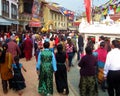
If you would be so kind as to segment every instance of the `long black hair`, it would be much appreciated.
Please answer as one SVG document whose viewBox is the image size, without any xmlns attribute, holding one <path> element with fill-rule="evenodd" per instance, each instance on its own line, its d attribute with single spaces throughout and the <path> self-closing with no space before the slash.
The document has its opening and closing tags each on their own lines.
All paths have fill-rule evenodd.
<svg viewBox="0 0 120 96">
<path fill-rule="evenodd" d="M 120 44 L 118 40 L 114 40 L 113 39 L 112 44 L 115 48 L 119 48 L 120 50 Z"/>
<path fill-rule="evenodd" d="M 1 54 L 0 59 L 0 64 L 5 62 L 5 60 L 3 58 L 3 50 L 1 46 L 0 51 Z"/>
<path fill-rule="evenodd" d="M 58 43 L 57 48 L 58 53 L 62 53 L 63 52 L 63 48 L 62 44 L 59 44 Z"/>
<path fill-rule="evenodd" d="M 0 57 L 0 63 L 5 63 L 6 51 L 8 49 L 8 45 L 6 43 L 4 44 L 3 45 L 1 50 L 0 50 L 2 53 L 2 55 Z"/>
<path fill-rule="evenodd" d="M 19 56 L 15 56 L 14 59 L 16 65 L 18 69 L 20 69 L 19 62 Z"/>
</svg>

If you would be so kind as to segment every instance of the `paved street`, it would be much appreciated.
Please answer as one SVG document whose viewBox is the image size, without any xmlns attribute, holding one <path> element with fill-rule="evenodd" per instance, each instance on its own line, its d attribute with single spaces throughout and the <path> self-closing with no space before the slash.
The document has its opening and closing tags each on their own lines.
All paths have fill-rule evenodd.
<svg viewBox="0 0 120 96">
<path fill-rule="evenodd" d="M 33 57 L 31 61 L 27 61 L 27 63 L 25 59 L 21 59 L 20 61 L 26 69 L 28 71 L 26 72 L 22 71 L 25 78 L 27 87 L 26 88 L 24 91 L 23 95 L 21 96 L 39 96 L 38 91 L 37 93 L 37 89 L 38 81 L 36 72 L 35 67 L 36 63 L 35 65 L 35 58 Z M 77 66 L 78 62 L 77 63 L 76 58 L 75 56 L 73 63 L 74 63 L 74 67 L 71 67 L 70 73 L 69 71 L 68 74 L 68 78 L 69 86 L 70 94 L 67 96 L 80 96 L 79 93 L 78 87 L 80 75 L 79 77 L 79 67 Z M 8 94 L 4 95 L 2 90 L 2 86 L 0 86 L 0 96 L 18 96 L 18 94 L 12 90 L 9 90 Z M 54 83 L 54 92 L 53 96 L 61 96 L 61 95 L 57 93 L 55 85 L 55 81 Z M 107 93 L 106 92 L 102 92 L 99 88 L 99 96 L 107 96 Z M 1 80 L 0 82 L 1 84 Z"/>
<path fill-rule="evenodd" d="M 26 69 L 28 71 L 26 72 L 22 71 L 25 78 L 27 87 L 26 88 L 24 91 L 23 95 L 21 96 L 39 96 L 38 91 L 37 93 L 37 89 L 38 81 L 36 72 L 35 67 L 36 63 L 35 65 L 35 58 L 33 57 L 31 61 L 27 61 L 27 63 L 25 59 L 21 59 L 20 61 Z M 12 90 L 10 90 L 9 89 L 8 94 L 4 95 L 3 90 L 2 92 L 1 80 L 0 78 L 0 96 L 18 96 L 18 94 Z M 54 83 L 54 92 L 53 96 L 62 96 L 58 94 L 55 87 L 55 81 Z M 68 89 L 70 90 L 70 94 L 67 96 L 75 96 L 72 91 L 71 87 Z"/>
</svg>

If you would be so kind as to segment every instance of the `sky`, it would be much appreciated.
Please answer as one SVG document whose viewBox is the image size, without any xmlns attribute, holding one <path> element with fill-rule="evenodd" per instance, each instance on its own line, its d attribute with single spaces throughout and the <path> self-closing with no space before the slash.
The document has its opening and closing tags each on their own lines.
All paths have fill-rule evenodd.
<svg viewBox="0 0 120 96">
<path fill-rule="evenodd" d="M 45 0 L 48 1 L 57 3 L 66 8 L 75 12 L 79 12 L 77 11 L 83 12 L 85 10 L 84 7 L 84 0 Z M 91 5 L 97 5 L 98 6 L 107 2 L 108 1 L 110 0 L 93 0 L 93 4 Z"/>
</svg>

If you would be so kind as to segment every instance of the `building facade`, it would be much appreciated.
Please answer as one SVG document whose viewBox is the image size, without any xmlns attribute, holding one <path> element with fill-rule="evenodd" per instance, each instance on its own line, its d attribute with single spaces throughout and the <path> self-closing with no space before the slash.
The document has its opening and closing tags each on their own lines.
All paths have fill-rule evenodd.
<svg viewBox="0 0 120 96">
<path fill-rule="evenodd" d="M 43 3 L 44 5 L 45 0 L 19 0 L 19 23 L 20 21 L 19 30 L 21 31 L 25 30 L 26 32 L 26 30 L 30 31 L 34 31 L 35 29 L 35 31 L 41 27 L 43 25 L 41 24 L 43 21 L 43 15 L 42 14 L 43 10 L 41 10 L 42 8 Z"/>
<path fill-rule="evenodd" d="M 1 33 L 3 30 L 4 32 L 7 31 L 16 31 L 17 29 L 17 25 L 20 23 L 17 21 L 18 17 L 18 0 L 0 0 L 0 29 Z"/>
<path fill-rule="evenodd" d="M 54 31 L 63 30 L 67 30 L 67 17 L 60 12 L 59 8 L 56 7 L 51 4 L 45 4 L 43 8 L 44 11 L 43 12 L 44 23 L 42 31 Z"/>
<path fill-rule="evenodd" d="M 0 31 L 15 31 L 22 32 L 28 30 L 35 29 L 39 29 L 37 28 L 41 29 L 37 31 L 54 31 L 63 30 L 67 30 L 70 24 L 68 17 L 64 14 L 62 14 L 59 7 L 55 7 L 53 4 L 49 3 L 44 0 L 0 0 Z M 37 11 L 34 13 L 35 9 Z"/>
</svg>

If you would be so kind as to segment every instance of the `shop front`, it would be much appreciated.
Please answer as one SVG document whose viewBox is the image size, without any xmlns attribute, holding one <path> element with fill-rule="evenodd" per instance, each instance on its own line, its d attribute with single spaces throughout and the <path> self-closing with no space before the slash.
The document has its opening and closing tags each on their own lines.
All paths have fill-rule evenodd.
<svg viewBox="0 0 120 96">
<path fill-rule="evenodd" d="M 12 23 L 8 20 L 1 17 L 0 18 L 0 32 L 5 32 L 9 31 L 11 24 Z"/>
</svg>

